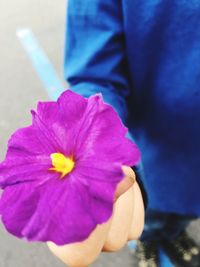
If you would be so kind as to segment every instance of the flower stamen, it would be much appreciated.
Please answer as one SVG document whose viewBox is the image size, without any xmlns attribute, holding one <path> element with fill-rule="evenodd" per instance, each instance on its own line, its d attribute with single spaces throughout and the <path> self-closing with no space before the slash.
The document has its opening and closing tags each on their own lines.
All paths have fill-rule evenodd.
<svg viewBox="0 0 200 267">
<path fill-rule="evenodd" d="M 53 170 L 61 173 L 61 178 L 62 178 L 73 170 L 75 163 L 72 157 L 67 157 L 61 153 L 53 153 L 49 156 L 51 157 L 53 167 L 48 170 Z"/>
</svg>

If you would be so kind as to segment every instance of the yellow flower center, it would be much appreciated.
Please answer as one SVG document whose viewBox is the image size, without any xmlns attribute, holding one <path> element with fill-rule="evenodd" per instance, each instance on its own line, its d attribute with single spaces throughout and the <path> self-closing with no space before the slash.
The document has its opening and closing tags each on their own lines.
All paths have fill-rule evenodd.
<svg viewBox="0 0 200 267">
<path fill-rule="evenodd" d="M 49 156 L 51 157 L 53 167 L 49 169 L 54 171 L 59 172 L 62 174 L 61 177 L 62 178 L 67 174 L 71 172 L 73 170 L 75 163 L 72 157 L 66 157 L 61 153 L 53 153 Z"/>
</svg>

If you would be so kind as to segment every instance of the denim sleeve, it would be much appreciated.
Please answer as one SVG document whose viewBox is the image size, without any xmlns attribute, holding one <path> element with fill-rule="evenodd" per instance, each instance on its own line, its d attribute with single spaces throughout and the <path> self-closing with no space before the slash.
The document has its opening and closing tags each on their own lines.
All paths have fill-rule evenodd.
<svg viewBox="0 0 200 267">
<path fill-rule="evenodd" d="M 119 115 L 125 124 L 127 117 L 127 105 L 126 100 L 129 94 L 129 84 L 127 74 L 128 72 L 125 51 L 125 44 L 123 26 L 121 2 L 120 0 L 111 0 L 107 1 L 103 0 L 97 0 L 93 1 L 89 0 L 68 0 L 67 8 L 66 31 L 65 45 L 64 66 L 64 75 L 70 86 L 70 89 L 86 97 L 101 92 L 103 96 L 104 101 L 112 105 Z"/>
</svg>

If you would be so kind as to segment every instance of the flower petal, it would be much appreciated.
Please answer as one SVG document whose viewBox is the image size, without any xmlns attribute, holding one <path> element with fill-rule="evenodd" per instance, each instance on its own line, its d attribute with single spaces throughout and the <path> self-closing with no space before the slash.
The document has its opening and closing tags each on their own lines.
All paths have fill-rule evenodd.
<svg viewBox="0 0 200 267">
<path fill-rule="evenodd" d="M 16 184 L 15 186 L 7 187 L 4 191 L 1 196 L 0 207 L 0 213 L 2 216 L 2 220 L 7 230 L 14 235 L 21 238 L 23 237 L 22 230 L 27 221 L 29 221 L 35 211 L 38 204 L 38 200 L 40 193 L 39 191 L 35 189 L 34 183 L 24 183 L 20 184 Z"/>
<path fill-rule="evenodd" d="M 81 184 L 75 184 L 68 181 L 68 182 L 65 181 L 63 185 L 57 184 L 52 181 L 51 185 L 47 185 L 39 201 L 38 208 L 22 232 L 23 236 L 24 236 L 29 240 L 52 241 L 59 245 L 63 245 L 69 243 L 81 241 L 87 238 L 91 232 L 96 226 L 97 222 L 93 218 L 88 209 L 88 205 L 91 200 L 85 187 Z M 48 200 L 48 205 L 46 204 Z"/>
<path fill-rule="evenodd" d="M 27 158 L 26 160 L 18 159 L 17 161 L 11 160 L 7 160 L 4 162 L 0 164 L 0 187 L 3 188 L 20 183 L 31 182 L 36 181 L 39 183 L 43 183 L 48 178 L 49 180 L 52 175 L 52 171 L 48 170 L 51 166 L 49 158 L 43 158 L 38 157 L 36 158 Z"/>
<path fill-rule="evenodd" d="M 81 241 L 87 238 L 96 225 L 105 221 L 111 216 L 113 205 L 113 198 L 117 182 L 122 176 L 121 171 L 114 169 L 113 173 L 110 177 L 114 182 L 105 179 L 108 172 L 104 171 L 104 179 L 101 181 L 97 179 L 97 181 L 88 178 L 83 181 L 82 174 L 80 175 L 78 170 L 73 172 L 63 180 L 51 179 L 39 186 L 37 183 L 32 183 L 17 184 L 14 186 L 6 188 L 2 196 L 0 203 L 0 212 L 2 215 L 2 219 L 8 231 L 19 237 L 25 237 L 29 240 L 46 241 L 52 241 L 59 245 L 63 245 L 69 243 Z M 101 174 L 99 172 L 99 179 Z M 118 180 L 116 176 L 118 174 Z"/>
<path fill-rule="evenodd" d="M 72 173 L 74 177 L 74 181 L 84 184 L 87 188 L 89 194 L 92 200 L 90 204 L 90 210 L 93 216 L 98 223 L 104 223 L 108 218 L 108 212 L 106 208 L 105 210 L 105 205 L 110 206 L 110 211 L 113 204 L 115 191 L 118 183 L 123 179 L 124 175 L 120 164 L 105 162 L 101 162 L 97 160 L 94 160 L 90 162 L 79 162 L 77 168 L 77 173 L 76 170 Z"/>
<path fill-rule="evenodd" d="M 136 165 L 140 159 L 140 154 L 139 150 L 135 144 L 127 138 L 125 136 L 127 132 L 127 128 L 123 124 L 119 117 L 113 108 L 109 105 L 104 103 L 102 99 L 101 95 L 96 95 L 88 98 L 88 105 L 86 110 L 83 115 L 80 130 L 74 138 L 76 141 L 76 149 L 75 154 L 77 158 L 81 160 L 85 158 L 97 158 L 101 161 L 102 160 L 110 162 L 117 162 L 125 165 L 132 166 Z"/>
<path fill-rule="evenodd" d="M 57 102 L 39 102 L 37 108 L 37 114 L 40 119 L 37 123 L 42 122 L 45 124 L 46 132 L 47 130 L 51 133 L 47 134 L 50 135 L 52 139 L 56 140 L 57 146 L 56 144 L 57 150 L 55 151 L 61 152 L 67 155 L 71 154 L 73 152 L 74 142 L 73 142 L 76 131 L 77 133 L 77 128 L 79 129 L 78 125 L 82 118 L 82 114 L 83 114 L 87 106 L 87 99 L 69 90 L 67 90 L 59 97 Z"/>
<path fill-rule="evenodd" d="M 70 128 L 76 124 L 81 120 L 82 120 L 82 116 L 86 109 L 87 108 L 88 100 L 82 96 L 78 94 L 71 91 L 71 90 L 67 90 L 59 97 L 57 102 L 60 110 L 60 118 L 66 128 Z"/>
<path fill-rule="evenodd" d="M 43 141 L 41 137 L 37 135 L 37 129 L 31 125 L 31 126 L 26 127 L 18 129 L 18 130 L 13 134 L 8 142 L 8 148 L 6 156 L 6 158 L 11 158 L 15 159 L 21 157 L 25 158 L 27 157 L 39 155 L 46 155 L 52 153 L 52 151 L 54 151 L 54 149 L 52 149 L 50 145 Z"/>
<path fill-rule="evenodd" d="M 135 144 L 125 137 L 127 131 L 114 109 L 109 105 L 104 103 L 100 95 L 96 95 L 86 99 L 67 89 L 59 98 L 57 102 L 38 103 L 37 112 L 32 111 L 33 121 L 31 126 L 19 130 L 10 138 L 6 158 L 0 165 L 0 185 L 4 190 L 0 200 L 0 212 L 4 223 L 8 231 L 19 237 L 25 237 L 29 240 L 42 241 L 52 241 L 59 245 L 81 241 L 87 238 L 97 225 L 106 221 L 112 214 L 114 195 L 117 185 L 123 178 L 122 165 L 134 166 L 139 160 L 140 154 Z M 61 153 L 65 156 L 73 155 L 74 169 L 60 180 L 60 173 L 48 169 L 52 166 L 51 153 Z"/>
<path fill-rule="evenodd" d="M 2 215 L 2 219 L 8 231 L 19 237 L 25 237 L 29 240 L 46 241 L 52 241 L 59 245 L 62 245 L 73 242 L 81 241 L 87 238 L 91 232 L 96 226 L 98 222 L 88 208 L 93 201 L 88 193 L 87 189 L 82 183 L 73 183 L 66 180 L 62 185 L 56 180 L 51 180 L 51 181 L 34 190 L 30 183 L 16 185 L 5 190 L 1 200 L 0 211 Z M 112 206 L 110 202 L 110 205 L 104 204 L 103 209 L 107 212 L 105 212 L 108 218 L 112 212 Z"/>
</svg>

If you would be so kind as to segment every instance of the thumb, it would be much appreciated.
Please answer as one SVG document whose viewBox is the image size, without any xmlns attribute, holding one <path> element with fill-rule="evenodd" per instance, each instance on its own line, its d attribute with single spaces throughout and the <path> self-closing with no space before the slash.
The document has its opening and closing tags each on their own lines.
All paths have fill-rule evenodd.
<svg viewBox="0 0 200 267">
<path fill-rule="evenodd" d="M 115 202 L 117 198 L 118 198 L 130 188 L 134 183 L 136 181 L 135 174 L 131 167 L 130 167 L 123 165 L 122 168 L 123 171 L 125 176 L 124 175 L 124 179 L 121 181 L 120 182 L 117 186 L 115 194 Z"/>
</svg>

